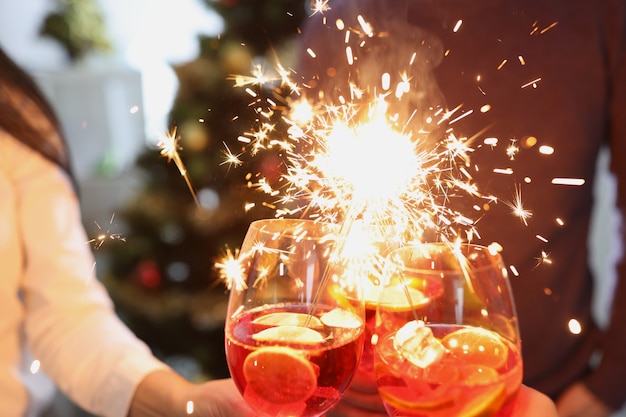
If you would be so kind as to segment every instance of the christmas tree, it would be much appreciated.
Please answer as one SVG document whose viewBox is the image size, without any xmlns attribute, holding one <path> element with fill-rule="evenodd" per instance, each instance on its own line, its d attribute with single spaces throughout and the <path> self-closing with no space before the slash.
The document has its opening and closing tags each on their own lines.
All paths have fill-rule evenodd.
<svg viewBox="0 0 626 417">
<path fill-rule="evenodd" d="M 180 165 L 168 160 L 156 149 L 148 150 L 138 158 L 137 166 L 144 173 L 145 186 L 131 204 L 116 214 L 116 222 L 123 231 L 124 238 L 102 247 L 110 265 L 105 281 L 121 316 L 136 334 L 148 343 L 154 351 L 188 377 L 197 378 L 223 377 L 228 375 L 223 350 L 223 327 L 227 293 L 214 264 L 227 250 L 239 248 L 251 220 L 274 216 L 274 212 L 263 204 L 264 197 L 250 185 L 256 175 L 270 180 L 280 178 L 282 160 L 274 151 L 266 151 L 239 167 L 225 163 L 227 154 L 237 155 L 243 147 L 237 138 L 254 126 L 256 118 L 251 95 L 242 88 L 234 88 L 233 74 L 250 74 L 253 65 L 273 67 L 276 62 L 287 63 L 293 60 L 293 44 L 306 13 L 302 0 L 206 0 L 206 5 L 224 17 L 225 29 L 218 37 L 200 37 L 200 54 L 195 60 L 175 68 L 180 87 L 170 115 L 171 132 L 178 140 L 175 152 L 180 158 Z"/>
</svg>

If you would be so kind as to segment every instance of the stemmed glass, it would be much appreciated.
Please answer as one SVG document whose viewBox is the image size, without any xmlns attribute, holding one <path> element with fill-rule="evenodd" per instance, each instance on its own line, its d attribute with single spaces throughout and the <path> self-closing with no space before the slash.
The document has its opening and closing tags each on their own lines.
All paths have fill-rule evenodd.
<svg viewBox="0 0 626 417">
<path fill-rule="evenodd" d="M 375 341 L 375 367 L 378 390 L 390 416 L 510 416 L 522 381 L 521 347 L 515 308 L 505 266 L 501 257 L 493 248 L 470 244 L 449 245 L 436 243 L 403 247 L 392 252 L 387 259 L 384 285 L 377 309 Z M 423 286 L 436 290 L 429 296 L 420 290 Z"/>
<path fill-rule="evenodd" d="M 240 250 L 239 267 L 230 294 L 225 329 L 226 356 L 231 376 L 245 399 L 261 416 L 313 417 L 322 415 L 338 402 L 350 383 L 359 362 L 363 345 L 364 313 L 359 278 L 349 273 L 349 267 L 338 253 L 342 246 L 339 231 L 332 225 L 310 220 L 286 219 L 267 219 L 252 222 Z"/>
</svg>

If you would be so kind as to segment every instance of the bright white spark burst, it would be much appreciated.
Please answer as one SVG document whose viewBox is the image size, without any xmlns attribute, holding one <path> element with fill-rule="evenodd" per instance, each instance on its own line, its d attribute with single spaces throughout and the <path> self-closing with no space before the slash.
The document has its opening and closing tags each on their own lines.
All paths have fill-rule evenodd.
<svg viewBox="0 0 626 417">
<path fill-rule="evenodd" d="M 514 201 L 505 203 L 511 208 L 514 215 L 520 218 L 524 225 L 528 225 L 528 221 L 532 216 L 533 213 L 531 211 L 524 208 L 522 203 L 521 190 L 521 186 L 516 185 L 515 190 Z"/>
<path fill-rule="evenodd" d="M 477 234 L 473 217 L 450 209 L 449 201 L 462 195 L 495 201 L 495 196 L 483 196 L 472 181 L 469 156 L 473 151 L 467 138 L 457 137 L 451 128 L 434 140 L 428 133 L 443 125 L 448 126 L 472 114 L 472 110 L 454 110 L 430 109 L 432 113 L 420 131 L 407 128 L 409 121 L 400 121 L 389 110 L 389 100 L 401 100 L 403 95 L 409 92 L 410 84 L 405 76 L 395 88 L 383 77 L 381 83 L 390 94 L 366 98 L 361 87 L 350 85 L 350 98 L 342 97 L 340 105 L 314 105 L 301 95 L 302 89 L 290 79 L 288 72 L 278 64 L 275 75 L 269 75 L 259 66 L 253 67 L 252 76 L 232 76 L 236 87 L 246 89 L 253 98 L 258 127 L 240 136 L 240 142 L 251 156 L 270 149 L 279 150 L 287 169 L 277 186 L 261 176 L 254 186 L 275 199 L 265 205 L 276 208 L 276 218 L 297 215 L 352 226 L 359 223 L 370 233 L 390 239 L 400 239 L 404 242 L 420 242 L 426 236 L 449 242 L 468 239 Z M 234 253 L 228 251 L 224 259 L 216 264 L 228 288 L 244 286 L 243 272 Z M 353 34 L 363 39 L 376 36 L 373 27 L 361 16 L 357 16 L 358 29 L 346 29 L 346 40 Z M 521 191 L 517 186 L 515 198 L 510 205 L 512 212 L 526 224 L 532 213 L 522 206 Z M 327 11 L 327 1 L 318 0 L 310 4 L 315 14 Z M 514 139 L 504 152 L 512 161 L 520 150 Z M 240 155 L 233 155 L 228 149 L 224 164 L 241 165 Z M 346 56 L 347 66 L 358 52 L 348 46 Z M 287 91 L 280 106 L 276 105 L 276 91 Z M 492 138 L 488 144 L 493 149 L 499 140 Z M 550 262 L 546 253 L 541 256 L 541 262 Z M 276 126 L 288 125 L 286 133 Z M 523 86 L 536 85 L 540 78 Z M 308 50 L 310 57 L 316 57 L 315 51 Z M 398 68 L 390 68 L 390 72 L 397 73 Z"/>
<path fill-rule="evenodd" d="M 233 252 L 229 249 L 226 249 L 226 255 L 214 265 L 218 268 L 220 274 L 220 278 L 225 282 L 229 290 L 233 288 L 240 289 L 244 289 L 247 287 L 244 274 L 245 272 L 238 260 L 238 251 Z"/>
<path fill-rule="evenodd" d="M 397 123 L 390 120 L 384 98 L 379 96 L 371 102 L 361 103 L 353 101 L 346 105 L 315 108 L 303 98 L 290 104 L 291 113 L 264 111 L 256 113 L 268 116 L 256 131 L 244 135 L 251 140 L 244 142 L 253 156 L 262 150 L 280 149 L 285 157 L 286 170 L 280 183 L 280 189 L 275 189 L 267 179 L 261 177 L 254 186 L 269 196 L 276 196 L 271 205 L 276 207 L 276 217 L 298 214 L 331 222 L 342 222 L 349 225 L 362 224 L 367 232 L 374 235 L 386 234 L 384 239 L 372 237 L 360 241 L 399 239 L 406 241 L 421 241 L 426 233 L 433 232 L 442 240 L 457 240 L 460 229 L 473 229 L 474 225 L 472 218 L 449 208 L 447 203 L 452 196 L 463 194 L 481 197 L 465 166 L 472 151 L 466 138 L 458 138 L 449 130 L 441 140 L 433 141 L 423 134 L 404 133 Z M 229 252 L 216 265 L 227 287 L 243 288 L 245 284 L 242 269 L 233 253 Z M 276 137 L 276 117 L 282 118 L 289 125 L 285 138 Z M 378 270 L 380 259 L 371 255 L 371 250 L 363 249 L 368 252 L 367 261 L 373 263 L 372 270 Z M 240 159 L 227 156 L 225 163 L 239 164 Z M 450 119 L 450 113 L 442 113 L 442 117 Z M 346 234 L 357 232 L 348 228 Z"/>
<path fill-rule="evenodd" d="M 243 162 L 240 158 L 241 154 L 233 154 L 226 144 L 227 143 L 224 143 L 225 151 L 224 150 L 225 160 L 220 164 L 222 165 L 227 164 L 231 166 L 239 166 L 243 164 Z"/>
<path fill-rule="evenodd" d="M 311 0 L 310 2 L 310 6 L 312 13 L 313 14 L 326 12 L 326 11 L 330 10 L 329 1 L 331 0 Z"/>
</svg>

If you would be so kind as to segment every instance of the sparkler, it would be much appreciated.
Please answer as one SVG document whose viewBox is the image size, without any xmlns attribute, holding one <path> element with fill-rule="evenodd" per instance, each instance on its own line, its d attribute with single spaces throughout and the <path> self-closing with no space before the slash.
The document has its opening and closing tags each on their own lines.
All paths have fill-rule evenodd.
<svg viewBox="0 0 626 417">
<path fill-rule="evenodd" d="M 510 203 L 506 203 L 512 210 L 514 215 L 520 218 L 524 225 L 527 225 L 528 219 L 532 217 L 532 212 L 524 208 L 522 203 L 521 192 L 521 187 L 516 185 L 515 188 L 515 192 L 514 201 Z"/>
<path fill-rule="evenodd" d="M 276 206 L 276 217 L 298 214 L 325 221 L 342 223 L 342 241 L 350 241 L 349 234 L 368 234 L 361 242 L 422 242 L 427 234 L 435 234 L 439 240 L 450 241 L 471 236 L 474 223 L 471 217 L 450 208 L 449 201 L 463 194 L 476 198 L 484 198 L 473 183 L 467 168 L 472 150 L 468 138 L 456 136 L 452 129 L 446 129 L 442 137 L 435 139 L 432 132 L 469 115 L 472 111 L 456 114 L 460 107 L 452 110 L 432 109 L 432 115 L 421 130 L 410 129 L 390 108 L 390 100 L 400 100 L 410 89 L 408 76 L 401 76 L 398 86 L 391 86 L 388 76 L 381 80 L 393 94 L 378 94 L 370 99 L 354 84 L 350 87 L 351 97 L 336 105 L 314 104 L 306 99 L 288 78 L 288 73 L 279 64 L 276 75 L 263 73 L 260 66 L 254 66 L 252 77 L 232 76 L 236 87 L 246 89 L 253 99 L 260 124 L 257 128 L 240 136 L 239 140 L 253 157 L 262 150 L 279 149 L 284 156 L 286 171 L 282 177 L 280 189 L 273 188 L 269 181 L 261 177 L 254 186 L 275 199 L 269 205 Z M 241 284 L 241 269 L 230 252 L 216 264 L 228 288 Z M 273 98 L 262 102 L 263 90 L 276 91 L 275 82 L 297 98 L 285 97 L 286 111 L 278 111 Z M 380 270 L 380 260 L 374 251 L 365 248 L 362 261 L 371 265 L 370 272 Z M 225 163 L 238 167 L 242 160 L 227 151 Z M 373 37 L 369 24 L 361 18 L 360 28 Z M 286 134 L 276 129 L 280 122 L 287 124 Z"/>
<path fill-rule="evenodd" d="M 299 86 L 284 66 L 277 64 L 274 74 L 257 65 L 250 76 L 231 76 L 236 88 L 244 88 L 253 99 L 259 126 L 239 136 L 239 141 L 252 157 L 265 150 L 277 149 L 283 157 L 286 170 L 278 187 L 259 175 L 249 175 L 259 180 L 253 185 L 274 200 L 265 205 L 276 208 L 276 217 L 299 215 L 330 222 L 340 222 L 347 241 L 352 233 L 367 233 L 362 242 L 397 241 L 406 244 L 437 240 L 451 243 L 471 239 L 477 235 L 475 215 L 482 216 L 483 204 L 474 204 L 472 214 L 455 211 L 450 202 L 458 198 L 497 202 L 498 197 L 481 193 L 472 178 L 470 156 L 475 150 L 471 145 L 473 139 L 457 135 L 452 128 L 455 123 L 472 115 L 473 110 L 458 107 L 448 111 L 436 106 L 409 111 L 412 83 L 410 72 L 393 67 L 381 73 L 378 85 L 361 86 L 354 80 L 345 90 L 350 96 L 340 96 L 334 104 L 308 101 L 304 93 L 307 86 Z M 358 61 L 360 47 L 374 39 L 386 37 L 361 16 L 355 16 L 358 24 L 351 28 L 339 19 L 336 23 L 337 29 L 345 31 L 345 66 L 349 67 Z M 240 268 L 231 252 L 217 265 L 228 288 L 241 283 Z M 505 202 L 526 226 L 533 213 L 522 205 L 521 188 L 517 185 L 513 202 Z M 371 265 L 370 272 L 379 269 L 380 259 L 365 248 L 364 262 Z M 507 158 L 512 161 L 520 151 L 515 139 L 504 150 Z M 318 0 L 311 3 L 312 12 L 323 14 L 329 7 L 327 1 Z M 242 154 L 234 155 L 228 149 L 224 164 L 240 166 Z M 406 58 L 407 66 L 420 65 L 420 55 L 414 52 Z M 580 181 L 555 178 L 553 184 L 580 185 Z M 489 138 L 483 143 L 491 148 L 498 146 L 498 138 Z M 537 88 L 541 78 L 536 78 L 521 86 Z M 510 167 L 493 171 L 508 176 L 514 173 Z M 391 83 L 391 73 L 400 74 L 396 86 Z M 317 51 L 306 49 L 309 56 L 316 60 Z M 288 91 L 286 96 L 277 99 L 276 91 Z M 490 111 L 490 105 L 482 105 L 480 113 Z M 542 262 L 550 262 L 545 251 L 541 256 Z M 287 124 L 286 133 L 276 127 Z M 413 98 L 425 92 L 421 90 L 413 93 Z M 453 31 L 462 29 L 460 20 Z M 519 55 L 518 59 L 523 66 L 525 59 Z M 553 28 L 554 24 L 540 32 Z"/>
<path fill-rule="evenodd" d="M 174 128 L 166 134 L 161 136 L 157 144 L 161 149 L 160 153 L 168 158 L 168 163 L 173 160 L 185 182 L 192 196 L 197 207 L 201 207 L 187 173 L 186 167 L 183 163 L 178 151 L 181 149 L 179 144 L 180 136 L 177 135 L 177 129 Z"/>
<path fill-rule="evenodd" d="M 242 289 L 246 287 L 246 281 L 244 275 L 244 271 L 241 265 L 238 261 L 238 251 L 234 252 L 227 248 L 225 256 L 219 261 L 215 265 L 220 272 L 220 276 L 227 285 L 227 289 L 231 289 L 234 285 L 235 288 Z"/>
</svg>

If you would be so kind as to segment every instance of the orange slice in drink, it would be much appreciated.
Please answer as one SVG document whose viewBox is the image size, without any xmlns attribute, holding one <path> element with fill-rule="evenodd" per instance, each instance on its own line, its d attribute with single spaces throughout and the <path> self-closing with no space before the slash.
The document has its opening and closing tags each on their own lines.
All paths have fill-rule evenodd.
<svg viewBox="0 0 626 417">
<path fill-rule="evenodd" d="M 291 312 L 283 311 L 285 312 L 275 312 L 263 315 L 256 318 L 251 322 L 254 324 L 259 324 L 269 326 L 306 326 L 314 329 L 323 327 L 320 321 L 317 317 L 308 314 Z"/>
<path fill-rule="evenodd" d="M 244 375 L 249 388 L 253 390 L 257 395 L 269 402 L 276 404 L 286 404 L 306 401 L 315 391 L 317 384 L 317 378 L 312 363 L 291 348 L 280 346 L 267 346 L 258 349 L 247 356 L 243 366 Z"/>
<path fill-rule="evenodd" d="M 361 319 L 355 314 L 351 312 L 341 308 L 336 308 L 324 314 L 320 317 L 321 324 L 322 323 L 326 326 L 331 327 L 351 329 L 355 329 L 361 327 L 363 323 Z"/>
<path fill-rule="evenodd" d="M 324 344 L 324 339 L 322 334 L 315 330 L 305 327 L 286 325 L 284 326 L 270 327 L 253 334 L 252 337 L 255 341 L 262 342 L 276 342 L 286 344 L 302 344 L 307 345 Z"/>
<path fill-rule="evenodd" d="M 470 364 L 465 365 L 460 365 L 458 368 L 464 382 L 469 385 L 480 385 L 489 384 L 493 383 L 498 380 L 499 374 L 496 370 L 488 366 L 482 365 Z"/>
<path fill-rule="evenodd" d="M 412 287 L 399 284 L 395 286 L 391 286 L 384 289 L 380 297 L 376 300 L 378 304 L 383 305 L 386 309 L 400 311 L 409 310 L 415 307 L 420 306 L 427 300 L 423 292 Z"/>
<path fill-rule="evenodd" d="M 463 406 L 463 409 L 458 414 L 459 417 L 489 417 L 495 415 L 503 405 L 506 397 L 506 391 L 504 382 L 489 387 L 480 393 L 471 397 Z"/>
<path fill-rule="evenodd" d="M 456 363 L 452 363 L 448 361 L 438 361 L 425 368 L 423 374 L 423 379 L 431 384 L 450 384 L 462 379 L 462 374 Z"/>
<path fill-rule="evenodd" d="M 431 395 L 425 395 L 423 394 L 417 395 L 414 389 L 402 386 L 388 386 L 379 388 L 379 394 L 386 403 L 399 411 L 409 413 L 432 413 L 444 408 L 449 407 L 454 404 L 454 397 L 447 395 L 440 395 L 437 391 L 433 391 Z"/>
<path fill-rule="evenodd" d="M 497 370 L 505 364 L 508 356 L 508 348 L 498 334 L 485 329 L 473 327 L 468 327 L 450 333 L 443 337 L 442 341 L 445 347 L 457 358 L 461 360 L 466 364 L 484 365 Z"/>
</svg>

